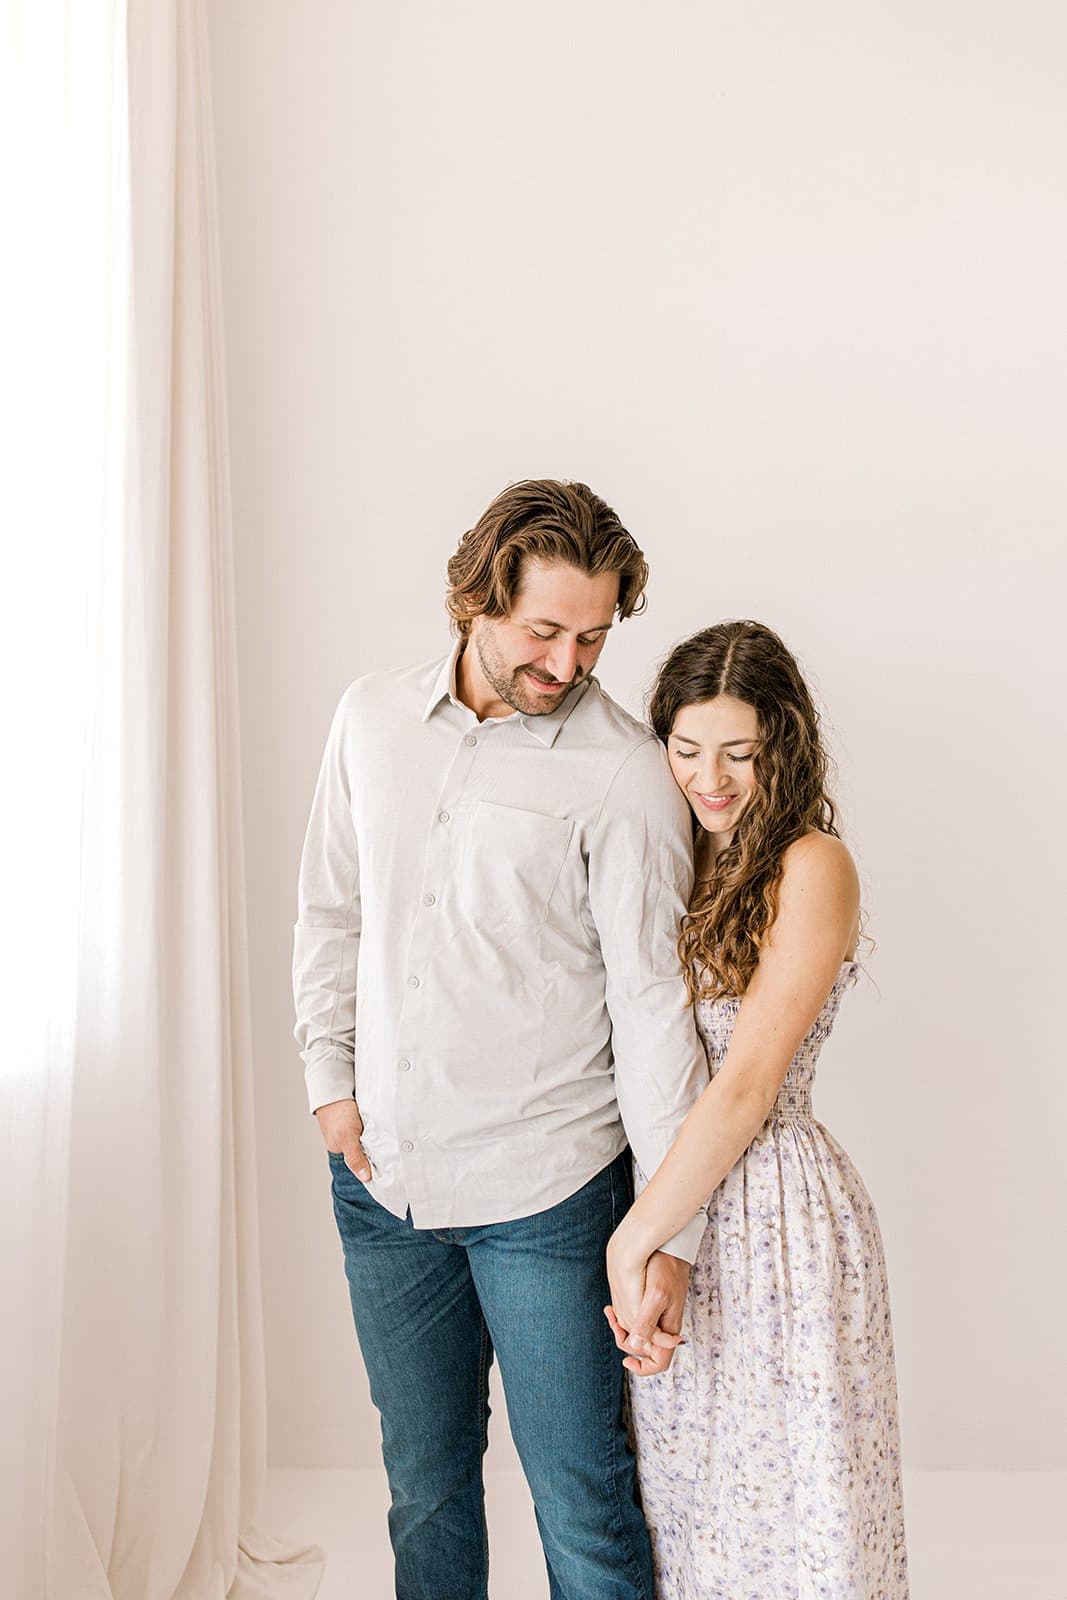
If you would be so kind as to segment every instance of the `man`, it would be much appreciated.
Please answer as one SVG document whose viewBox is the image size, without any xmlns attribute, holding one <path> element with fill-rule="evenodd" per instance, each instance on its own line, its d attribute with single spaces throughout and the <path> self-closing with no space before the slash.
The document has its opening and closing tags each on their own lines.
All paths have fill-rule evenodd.
<svg viewBox="0 0 1067 1600">
<path fill-rule="evenodd" d="M 448 658 L 414 669 L 368 675 L 348 688 L 331 727 L 303 853 L 294 970 L 297 1024 L 310 1098 L 327 1147 L 356 1328 L 381 1421 L 398 1600 L 485 1600 L 488 1576 L 482 1476 L 490 1361 L 499 1359 L 513 1435 L 534 1499 L 555 1600 L 652 1600 L 651 1559 L 622 1418 L 622 1370 L 604 1314 L 606 1242 L 630 1202 L 627 1137 L 644 1172 L 654 1170 L 707 1079 L 675 947 L 691 884 L 691 823 L 654 736 L 607 697 L 592 673 L 614 620 L 641 610 L 648 567 L 615 513 L 584 485 L 534 480 L 507 488 L 465 536 L 450 563 L 448 607 L 459 642 Z M 704 1224 L 701 1216 L 649 1264 L 648 1284 L 664 1331 L 679 1331 L 687 1276 Z M 646 1371 L 664 1367 L 672 1353 L 652 1344 L 653 1318 L 630 1332 Z"/>
</svg>

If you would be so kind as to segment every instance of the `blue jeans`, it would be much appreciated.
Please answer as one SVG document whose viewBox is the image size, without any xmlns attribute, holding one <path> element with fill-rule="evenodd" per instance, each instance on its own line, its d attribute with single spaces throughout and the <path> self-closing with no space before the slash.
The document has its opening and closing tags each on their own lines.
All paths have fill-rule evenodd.
<svg viewBox="0 0 1067 1600">
<path fill-rule="evenodd" d="M 486 1600 L 489 1567 L 481 1464 L 487 1441 L 489 1368 L 495 1354 L 499 1359 L 511 1430 L 535 1504 L 553 1600 L 650 1600 L 653 1595 L 649 1541 L 637 1498 L 634 1464 L 624 1428 L 622 1365 L 602 1310 L 609 1297 L 604 1263 L 607 1240 L 631 1202 L 629 1160 L 622 1155 L 570 1198 L 546 1211 L 515 1221 L 464 1228 L 418 1229 L 377 1204 L 338 1156 L 330 1155 L 334 1208 L 341 1236 L 356 1328 L 382 1428 L 383 1452 L 393 1499 L 388 1523 L 395 1558 L 397 1600 Z"/>
</svg>

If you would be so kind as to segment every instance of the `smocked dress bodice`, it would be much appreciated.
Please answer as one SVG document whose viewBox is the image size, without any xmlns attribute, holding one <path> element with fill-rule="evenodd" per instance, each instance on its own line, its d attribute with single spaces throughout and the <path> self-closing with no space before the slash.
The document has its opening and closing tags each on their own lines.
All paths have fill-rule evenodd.
<svg viewBox="0 0 1067 1600">
<path fill-rule="evenodd" d="M 795 1053 L 769 1118 L 773 1121 L 804 1119 L 812 1116 L 812 1089 L 819 1056 L 832 1030 L 845 992 L 857 980 L 859 964 L 853 960 L 843 963 L 829 995 L 817 1018 Z M 713 1078 L 725 1060 L 741 1005 L 740 998 L 727 997 L 718 999 L 698 1001 L 695 1008 L 696 1025 L 706 1051 L 710 1073 Z"/>
</svg>

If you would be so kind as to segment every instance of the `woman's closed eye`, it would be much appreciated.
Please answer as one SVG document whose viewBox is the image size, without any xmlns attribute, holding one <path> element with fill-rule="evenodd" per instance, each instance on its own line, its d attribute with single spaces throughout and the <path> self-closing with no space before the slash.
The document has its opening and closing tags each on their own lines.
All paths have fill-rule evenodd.
<svg viewBox="0 0 1067 1600">
<path fill-rule="evenodd" d="M 692 750 L 683 750 L 676 748 L 673 753 L 676 760 L 689 761 L 697 759 L 701 752 Z M 727 760 L 738 764 L 752 761 L 754 757 L 754 751 L 746 754 L 728 753 Z"/>
</svg>

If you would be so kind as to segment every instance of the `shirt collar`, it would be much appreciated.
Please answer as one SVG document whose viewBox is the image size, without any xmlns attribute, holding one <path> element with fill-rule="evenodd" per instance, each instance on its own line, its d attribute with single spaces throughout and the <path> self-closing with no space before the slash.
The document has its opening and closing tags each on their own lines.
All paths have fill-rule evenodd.
<svg viewBox="0 0 1067 1600">
<path fill-rule="evenodd" d="M 564 724 L 586 694 L 592 679 L 585 679 L 564 697 L 563 702 L 551 713 L 535 716 L 518 713 L 513 720 L 518 721 L 527 732 L 546 748 L 552 748 Z M 458 698 L 456 679 L 457 665 L 464 644 L 460 639 L 441 663 L 422 716 L 422 721 L 426 723 L 446 698 L 473 718 L 473 713 Z"/>
<path fill-rule="evenodd" d="M 461 648 L 461 642 L 455 646 L 450 654 L 444 658 L 441 664 L 422 715 L 422 722 L 427 722 L 443 700 L 447 698 L 459 705 L 455 683 L 456 668 Z"/>
</svg>

